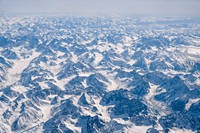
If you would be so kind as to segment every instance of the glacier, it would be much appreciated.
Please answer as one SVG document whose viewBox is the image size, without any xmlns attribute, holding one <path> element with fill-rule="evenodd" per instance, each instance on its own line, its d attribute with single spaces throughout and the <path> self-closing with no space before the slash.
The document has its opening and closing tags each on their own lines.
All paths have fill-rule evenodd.
<svg viewBox="0 0 200 133">
<path fill-rule="evenodd" d="M 127 16 L 103 17 L 43 16 L 0 16 L 0 130 L 1 133 L 16 132 L 33 133 L 37 132 L 52 133 L 122 133 L 120 132 L 129 133 L 185 133 L 200 132 L 200 18 L 170 17 L 166 18 L 158 17 L 135 17 Z"/>
</svg>

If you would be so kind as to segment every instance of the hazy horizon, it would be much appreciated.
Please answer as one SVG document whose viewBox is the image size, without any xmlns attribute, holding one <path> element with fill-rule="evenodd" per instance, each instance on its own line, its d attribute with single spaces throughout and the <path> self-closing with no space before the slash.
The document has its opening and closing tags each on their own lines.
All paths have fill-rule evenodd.
<svg viewBox="0 0 200 133">
<path fill-rule="evenodd" d="M 51 13 L 56 14 L 84 14 L 88 15 L 93 14 L 130 14 L 135 15 L 166 16 L 200 16 L 200 0 L 167 0 L 169 1 L 161 0 L 143 0 L 139 1 L 135 0 L 108 0 L 110 1 L 103 0 L 99 1 L 85 0 L 73 0 L 75 1 L 69 0 L 56 0 L 58 1 L 50 0 L 41 0 L 43 1 L 35 0 L 20 0 L 16 1 L 12 0 L 0 0 L 0 10 L 1 14 L 29 14 L 33 13 L 40 14 L 47 14 Z"/>
</svg>

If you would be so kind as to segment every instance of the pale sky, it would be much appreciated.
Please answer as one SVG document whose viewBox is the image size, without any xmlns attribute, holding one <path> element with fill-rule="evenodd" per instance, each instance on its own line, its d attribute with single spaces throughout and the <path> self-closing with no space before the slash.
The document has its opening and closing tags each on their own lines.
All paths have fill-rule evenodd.
<svg viewBox="0 0 200 133">
<path fill-rule="evenodd" d="M 4 14 L 5 13 L 45 13 L 64 13 L 69 14 L 67 13 L 74 14 L 72 13 L 81 14 L 93 14 L 97 13 L 108 14 L 122 14 L 145 15 L 158 15 L 171 16 L 169 15 L 177 16 L 181 15 L 186 16 L 200 16 L 200 0 L 0 0 L 0 13 Z"/>
</svg>

